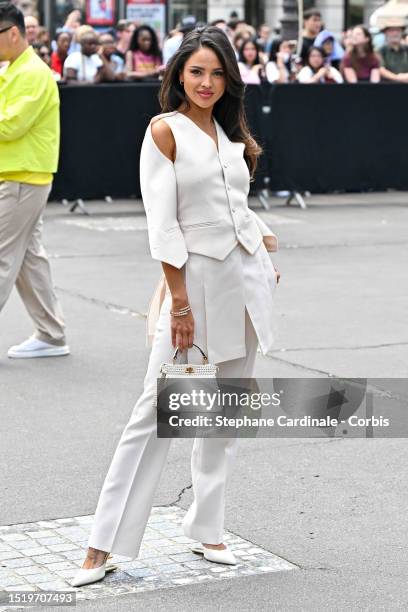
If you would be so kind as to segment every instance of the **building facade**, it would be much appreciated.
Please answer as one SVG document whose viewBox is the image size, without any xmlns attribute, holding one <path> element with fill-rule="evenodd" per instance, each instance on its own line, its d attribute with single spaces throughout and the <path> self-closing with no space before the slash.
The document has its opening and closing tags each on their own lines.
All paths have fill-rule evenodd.
<svg viewBox="0 0 408 612">
<path fill-rule="evenodd" d="M 279 27 L 286 7 L 293 11 L 297 4 L 296 0 L 167 0 L 168 9 L 167 24 L 168 29 L 173 28 L 182 17 L 189 14 L 193 14 L 200 20 L 205 22 L 220 18 L 228 19 L 232 11 L 236 12 L 238 16 L 255 26 L 266 23 L 272 28 Z M 369 17 L 375 9 L 384 4 L 384 0 L 303 0 L 304 8 L 314 6 L 321 11 L 325 27 L 338 34 L 347 27 L 359 23 L 368 23 Z M 25 14 L 35 14 L 43 21 L 51 21 L 51 29 L 60 24 L 68 12 L 77 7 L 85 13 L 86 0 L 15 0 Z M 125 18 L 127 4 L 142 2 L 140 0 L 116 0 L 116 18 Z M 146 0 L 146 5 L 153 5 Z"/>
<path fill-rule="evenodd" d="M 368 23 L 369 17 L 377 8 L 385 3 L 383 0 L 318 0 L 312 1 L 304 0 L 304 8 L 315 7 L 321 11 L 325 27 L 338 34 L 351 25 L 362 23 Z M 227 17 L 231 10 L 235 10 L 244 18 L 254 25 L 260 25 L 260 23 L 266 23 L 273 28 L 280 25 L 280 20 L 284 14 L 284 4 L 296 5 L 295 1 L 285 3 L 285 0 L 255 0 L 251 1 L 239 0 L 208 0 L 208 20 Z"/>
</svg>

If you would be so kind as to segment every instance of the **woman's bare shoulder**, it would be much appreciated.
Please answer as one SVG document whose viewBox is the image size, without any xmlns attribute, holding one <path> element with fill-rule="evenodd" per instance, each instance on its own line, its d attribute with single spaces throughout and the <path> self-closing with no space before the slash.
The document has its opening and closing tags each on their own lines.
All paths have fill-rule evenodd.
<svg viewBox="0 0 408 612">
<path fill-rule="evenodd" d="M 153 140 L 159 149 L 170 161 L 174 161 L 175 157 L 175 141 L 172 130 L 166 121 L 159 116 L 152 119 L 150 127 Z"/>
</svg>

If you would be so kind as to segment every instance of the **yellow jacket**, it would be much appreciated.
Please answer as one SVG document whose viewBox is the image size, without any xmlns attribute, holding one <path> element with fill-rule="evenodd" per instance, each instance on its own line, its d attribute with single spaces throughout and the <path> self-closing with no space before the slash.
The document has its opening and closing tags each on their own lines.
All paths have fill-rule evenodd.
<svg viewBox="0 0 408 612">
<path fill-rule="evenodd" d="M 60 134 L 59 111 L 59 92 L 50 70 L 36 54 L 32 47 L 28 47 L 8 68 L 5 72 L 0 73 L 0 180 L 15 180 L 40 184 L 46 184 L 52 181 L 52 173 L 56 172 L 58 163 Z"/>
</svg>

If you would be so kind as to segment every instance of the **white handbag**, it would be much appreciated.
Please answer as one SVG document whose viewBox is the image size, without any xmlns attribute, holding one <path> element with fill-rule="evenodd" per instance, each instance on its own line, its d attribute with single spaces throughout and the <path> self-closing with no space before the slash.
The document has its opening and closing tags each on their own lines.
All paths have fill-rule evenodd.
<svg viewBox="0 0 408 612">
<path fill-rule="evenodd" d="M 167 382 L 167 379 L 178 379 L 182 381 L 186 381 L 196 378 L 205 378 L 214 380 L 208 382 L 207 386 L 209 385 L 214 393 L 218 387 L 216 379 L 219 368 L 217 365 L 208 363 L 208 359 L 202 349 L 197 345 L 193 344 L 200 352 L 202 356 L 202 364 L 193 364 L 189 363 L 185 364 L 176 363 L 177 356 L 179 352 L 178 347 L 175 351 L 172 359 L 172 363 L 163 363 L 160 367 L 160 377 L 157 382 L 157 388 L 155 402 L 156 409 L 158 405 L 158 393 L 163 391 L 164 387 L 170 385 L 173 391 L 177 388 L 180 390 L 179 384 L 174 380 Z M 201 427 L 195 427 L 195 435 L 203 430 Z M 204 428 L 205 435 L 209 434 L 210 428 Z M 188 392 L 190 385 L 186 384 L 184 390 Z M 192 386 L 199 384 L 197 380 L 197 383 L 192 383 Z M 158 422 L 158 433 L 159 431 L 159 420 Z M 164 437 L 172 437 L 168 435 Z"/>
<path fill-rule="evenodd" d="M 177 364 L 176 361 L 179 350 L 177 347 L 172 358 L 172 363 L 163 363 L 160 367 L 160 378 L 179 378 L 183 377 L 210 378 L 216 378 L 217 371 L 219 369 L 217 365 L 208 363 L 208 359 L 202 349 L 197 345 L 193 344 L 200 352 L 203 358 L 202 364 Z"/>
</svg>

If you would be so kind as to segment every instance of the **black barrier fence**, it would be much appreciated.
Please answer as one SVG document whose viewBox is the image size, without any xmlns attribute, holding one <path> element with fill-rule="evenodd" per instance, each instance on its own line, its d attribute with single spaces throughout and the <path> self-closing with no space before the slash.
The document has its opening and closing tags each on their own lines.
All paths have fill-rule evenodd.
<svg viewBox="0 0 408 612">
<path fill-rule="evenodd" d="M 408 129 L 408 88 L 405 84 L 387 83 L 376 84 L 361 83 L 354 85 L 247 85 L 245 103 L 248 120 L 252 133 L 264 149 L 251 190 L 263 188 L 267 178 L 269 189 L 276 190 L 307 191 L 316 192 L 408 189 L 407 155 Z M 139 174 L 139 159 L 141 143 L 150 118 L 160 112 L 157 93 L 160 85 L 154 83 L 125 83 L 81 87 L 61 86 L 61 153 L 58 173 L 55 177 L 51 199 L 97 199 L 109 196 L 118 198 L 140 197 Z"/>
</svg>

